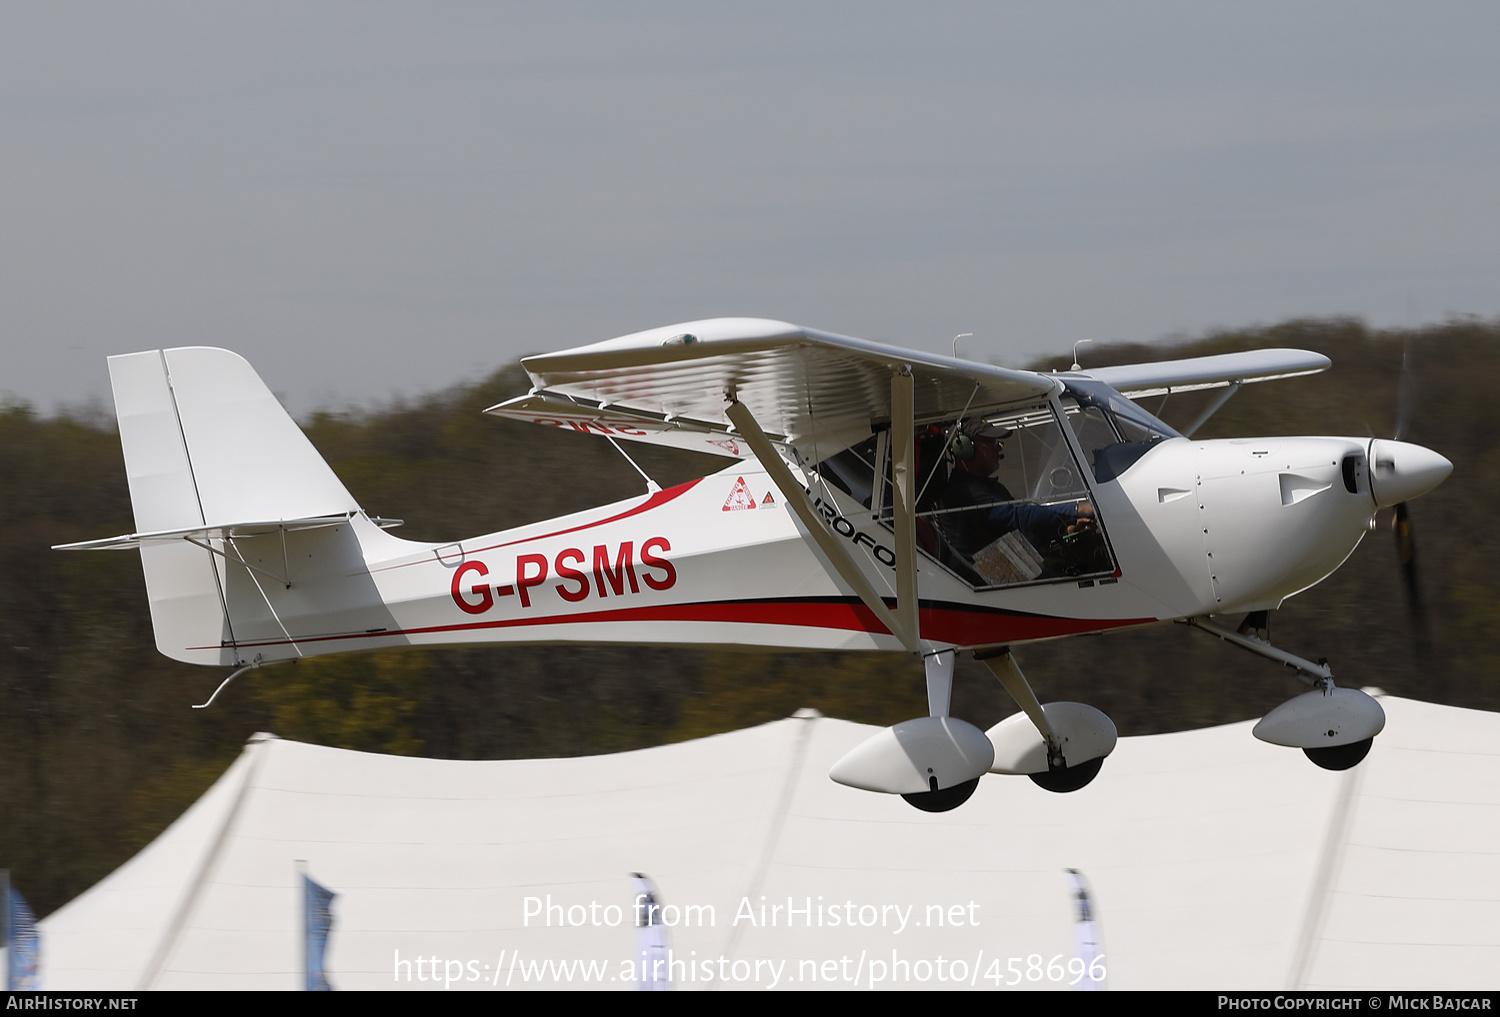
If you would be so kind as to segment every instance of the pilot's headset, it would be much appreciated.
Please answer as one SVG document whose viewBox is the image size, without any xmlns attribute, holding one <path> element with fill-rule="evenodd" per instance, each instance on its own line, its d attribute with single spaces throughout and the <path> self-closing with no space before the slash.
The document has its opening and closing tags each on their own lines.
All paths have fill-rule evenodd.
<svg viewBox="0 0 1500 1017">
<path fill-rule="evenodd" d="M 963 462 L 972 459 L 976 451 L 976 447 L 972 437 L 961 429 L 954 437 L 950 444 L 950 453 L 956 461 Z"/>
<path fill-rule="evenodd" d="M 996 440 L 1002 440 L 1010 435 L 1009 431 L 990 427 L 982 418 L 963 425 L 950 443 L 949 450 L 955 461 L 964 462 L 971 460 L 976 452 L 974 437 L 987 430 L 991 430 Z M 1005 458 L 1002 453 L 1000 459 Z"/>
</svg>

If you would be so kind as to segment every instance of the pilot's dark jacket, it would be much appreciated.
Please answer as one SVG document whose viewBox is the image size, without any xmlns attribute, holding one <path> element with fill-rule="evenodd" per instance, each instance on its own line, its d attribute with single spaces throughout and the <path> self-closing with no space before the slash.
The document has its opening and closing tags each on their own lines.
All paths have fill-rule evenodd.
<svg viewBox="0 0 1500 1017">
<path fill-rule="evenodd" d="M 943 492 L 942 507 L 951 510 L 977 505 L 968 511 L 949 511 L 938 516 L 942 532 L 956 551 L 970 558 L 977 552 L 1006 533 L 1019 529 L 1038 549 L 1054 541 L 1077 518 L 1074 506 L 1054 507 L 1015 502 L 1012 495 L 1004 485 L 994 478 L 978 476 L 958 468 L 952 474 Z"/>
</svg>

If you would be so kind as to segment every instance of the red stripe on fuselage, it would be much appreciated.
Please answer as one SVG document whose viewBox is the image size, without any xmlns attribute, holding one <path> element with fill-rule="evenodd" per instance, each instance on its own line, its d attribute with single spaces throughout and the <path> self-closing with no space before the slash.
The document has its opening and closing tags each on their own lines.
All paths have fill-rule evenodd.
<svg viewBox="0 0 1500 1017">
<path fill-rule="evenodd" d="M 821 600 L 728 601 L 624 608 L 614 610 L 440 625 L 373 633 L 359 632 L 237 643 L 241 648 L 441 633 L 458 633 L 517 627 L 665 621 L 778 625 L 885 634 L 886 630 L 861 601 Z M 1154 618 L 1118 619 L 1077 619 L 978 609 L 926 606 L 920 607 L 921 638 L 962 646 L 970 646 L 1037 640 L 1152 623 Z M 194 647 L 190 649 L 216 649 L 222 647 Z"/>
</svg>

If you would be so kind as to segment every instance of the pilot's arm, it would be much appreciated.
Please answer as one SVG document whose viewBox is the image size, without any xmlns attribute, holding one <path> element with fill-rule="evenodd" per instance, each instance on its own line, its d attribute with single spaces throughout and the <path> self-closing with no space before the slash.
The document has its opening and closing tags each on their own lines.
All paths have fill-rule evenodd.
<svg viewBox="0 0 1500 1017">
<path fill-rule="evenodd" d="M 1076 506 L 1047 506 L 1012 502 L 990 506 L 987 510 L 986 527 L 996 536 L 1018 529 L 1035 543 L 1048 543 L 1060 536 L 1070 527 L 1077 525 L 1080 519 L 1091 517 L 1092 509 L 1086 502 Z"/>
</svg>

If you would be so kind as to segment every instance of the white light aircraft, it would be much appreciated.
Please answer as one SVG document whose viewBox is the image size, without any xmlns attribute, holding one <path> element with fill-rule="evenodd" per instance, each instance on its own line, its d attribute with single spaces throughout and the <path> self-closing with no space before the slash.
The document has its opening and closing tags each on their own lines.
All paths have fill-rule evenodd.
<svg viewBox="0 0 1500 1017">
<path fill-rule="evenodd" d="M 664 327 L 523 361 L 534 388 L 488 413 L 598 436 L 698 450 L 729 460 L 721 472 L 613 505 L 444 545 L 401 540 L 363 511 L 246 361 L 229 351 L 197 347 L 133 353 L 109 361 L 137 532 L 67 548 L 140 548 L 158 649 L 175 660 L 245 669 L 296 657 L 401 646 L 497 642 L 727 644 L 907 653 L 925 664 L 930 715 L 886 728 L 837 762 L 829 776 L 848 786 L 896 794 L 930 812 L 965 802 L 986 772 L 1028 775 L 1046 790 L 1071 791 L 1088 784 L 1116 743 L 1116 728 L 1102 712 L 1080 703 L 1040 703 L 1009 652 L 1016 644 L 1171 620 L 1187 622 L 1295 670 L 1314 688 L 1268 713 L 1254 733 L 1334 770 L 1356 765 L 1385 723 L 1380 705 L 1359 690 L 1335 686 L 1330 668 L 1270 645 L 1265 613 L 1331 574 L 1351 553 L 1379 508 L 1397 507 L 1441 483 L 1452 464 L 1427 448 L 1394 440 L 1334 436 L 1193 440 L 1190 433 L 1240 385 L 1322 372 L 1330 361 L 1306 350 L 1270 350 L 1052 374 L 1003 369 L 758 319 L 715 319 Z M 954 658 L 970 651 L 991 668 L 1022 710 L 986 732 L 949 714 Z M 1132 399 L 1207 388 L 1224 390 L 1186 436 L 1171 429 Z"/>
</svg>

